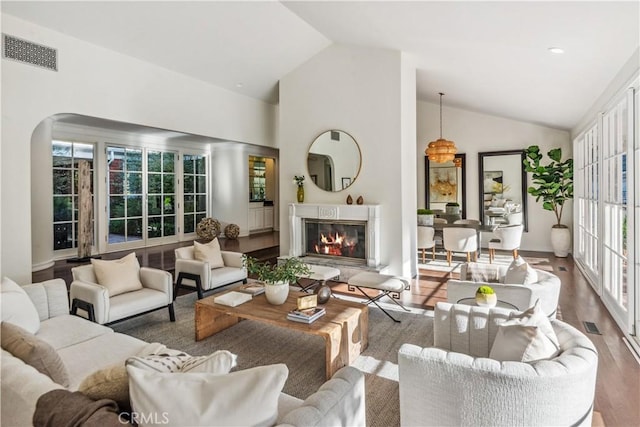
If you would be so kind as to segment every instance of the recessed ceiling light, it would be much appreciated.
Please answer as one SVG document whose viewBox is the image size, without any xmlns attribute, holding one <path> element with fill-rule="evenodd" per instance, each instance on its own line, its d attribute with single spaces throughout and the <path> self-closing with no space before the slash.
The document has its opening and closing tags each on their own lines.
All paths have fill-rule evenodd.
<svg viewBox="0 0 640 427">
<path fill-rule="evenodd" d="M 564 49 L 563 49 L 559 47 L 551 47 L 547 49 L 554 54 L 560 54 L 564 53 Z"/>
<path fill-rule="evenodd" d="M 242 88 L 243 87 L 243 83 L 236 83 L 236 87 L 238 88 Z"/>
</svg>

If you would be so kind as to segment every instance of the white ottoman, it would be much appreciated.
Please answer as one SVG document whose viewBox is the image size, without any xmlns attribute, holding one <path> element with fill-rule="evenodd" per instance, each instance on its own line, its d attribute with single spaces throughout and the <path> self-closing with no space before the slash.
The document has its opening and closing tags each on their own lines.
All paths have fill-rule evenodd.
<svg viewBox="0 0 640 427">
<path fill-rule="evenodd" d="M 310 275 L 303 276 L 299 276 L 298 279 L 302 279 L 302 278 L 314 281 L 305 286 L 302 285 L 299 280 L 298 280 L 297 284 L 302 290 L 306 292 L 312 289 L 316 286 L 325 282 L 328 280 L 333 279 L 339 277 L 341 273 L 339 269 L 331 267 L 314 265 L 310 264 L 306 264 L 311 271 Z"/>
<path fill-rule="evenodd" d="M 402 291 L 410 289 L 410 281 L 402 277 L 381 274 L 373 272 L 362 272 L 353 276 L 348 280 L 349 290 L 358 289 L 364 296 L 368 298 L 367 304 L 373 303 L 395 322 L 401 322 L 392 316 L 376 302 L 384 296 L 387 296 L 396 304 L 406 311 L 411 311 L 398 302 Z M 373 298 L 365 293 L 363 288 L 378 290 L 382 292 Z"/>
</svg>

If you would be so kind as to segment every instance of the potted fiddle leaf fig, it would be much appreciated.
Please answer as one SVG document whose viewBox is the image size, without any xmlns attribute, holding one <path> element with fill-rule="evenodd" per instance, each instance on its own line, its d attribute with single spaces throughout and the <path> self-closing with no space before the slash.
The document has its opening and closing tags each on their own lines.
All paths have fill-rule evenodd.
<svg viewBox="0 0 640 427">
<path fill-rule="evenodd" d="M 254 258 L 244 255 L 243 258 L 243 264 L 249 274 L 256 276 L 259 280 L 265 283 L 265 295 L 267 300 L 274 305 L 279 305 L 284 303 L 288 297 L 289 289 L 289 284 L 295 283 L 298 277 L 308 276 L 312 272 L 307 264 L 298 258 L 292 257 L 282 260 L 275 265 L 271 265 L 267 262 L 261 262 Z"/>
<path fill-rule="evenodd" d="M 573 198 L 573 159 L 562 160 L 562 153 L 561 148 L 551 149 L 547 154 L 550 160 L 547 165 L 540 164 L 543 157 L 537 145 L 531 145 L 525 151 L 525 158 L 524 162 L 525 170 L 532 175 L 532 185 L 528 187 L 527 192 L 536 198 L 536 202 L 541 201 L 544 209 L 554 212 L 557 221 L 551 231 L 551 241 L 555 256 L 567 257 L 571 244 L 571 235 L 568 227 L 561 223 L 565 203 Z"/>
</svg>

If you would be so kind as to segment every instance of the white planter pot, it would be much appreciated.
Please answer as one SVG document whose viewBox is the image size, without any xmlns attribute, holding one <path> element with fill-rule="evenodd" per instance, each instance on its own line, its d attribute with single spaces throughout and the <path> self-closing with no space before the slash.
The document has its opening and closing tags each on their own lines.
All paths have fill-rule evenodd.
<svg viewBox="0 0 640 427">
<path fill-rule="evenodd" d="M 476 293 L 475 300 L 476 298 L 476 304 L 481 307 L 495 307 L 497 303 L 497 298 L 496 294 L 488 294 Z"/>
<path fill-rule="evenodd" d="M 274 284 L 265 283 L 265 296 L 268 302 L 273 305 L 280 305 L 284 303 L 287 299 L 289 292 L 289 285 L 283 282 L 278 283 Z"/>
<path fill-rule="evenodd" d="M 556 257 L 567 257 L 571 246 L 571 234 L 569 228 L 565 226 L 559 227 L 554 226 L 551 231 L 551 242 L 554 253 Z"/>
<path fill-rule="evenodd" d="M 433 226 L 433 222 L 434 216 L 433 214 L 429 214 L 427 215 L 417 215 L 418 219 L 418 225 L 425 226 Z"/>
</svg>

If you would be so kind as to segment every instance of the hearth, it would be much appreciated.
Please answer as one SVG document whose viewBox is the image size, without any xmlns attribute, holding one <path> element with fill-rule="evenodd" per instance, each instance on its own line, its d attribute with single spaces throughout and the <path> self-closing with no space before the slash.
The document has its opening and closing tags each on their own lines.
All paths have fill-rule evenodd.
<svg viewBox="0 0 640 427">
<path fill-rule="evenodd" d="M 343 221 L 308 219 L 303 219 L 304 226 L 303 227 L 304 255 L 308 255 L 352 261 L 364 264 L 366 263 L 367 236 L 366 221 Z"/>
</svg>

